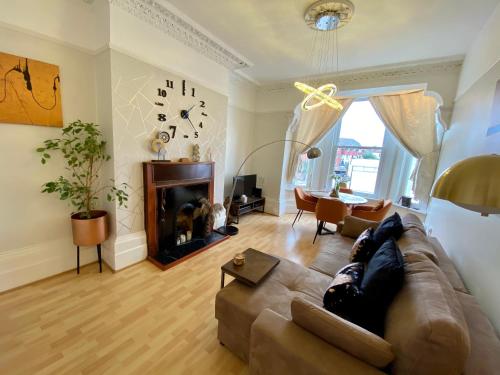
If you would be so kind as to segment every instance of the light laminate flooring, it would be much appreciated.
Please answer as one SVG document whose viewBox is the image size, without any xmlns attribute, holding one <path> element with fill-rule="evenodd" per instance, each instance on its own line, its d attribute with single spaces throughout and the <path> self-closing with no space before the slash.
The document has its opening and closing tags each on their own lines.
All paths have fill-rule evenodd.
<svg viewBox="0 0 500 375">
<path fill-rule="evenodd" d="M 313 215 L 304 214 L 300 222 L 292 230 L 293 215 L 286 215 L 280 218 L 264 214 L 253 214 L 240 218 L 240 234 L 164 272 L 147 260 L 113 274 L 106 266 L 99 275 L 97 263 L 83 267 L 79 276 L 74 270 L 0 295 L 0 374 L 241 374 L 248 374 L 247 366 L 217 341 L 217 322 L 214 316 L 215 296 L 220 287 L 220 267 L 236 253 L 250 247 L 306 265 L 310 264 L 322 247 L 328 247 L 330 236 L 323 236 L 312 246 L 316 222 Z M 226 276 L 226 284 L 232 279 Z"/>
</svg>

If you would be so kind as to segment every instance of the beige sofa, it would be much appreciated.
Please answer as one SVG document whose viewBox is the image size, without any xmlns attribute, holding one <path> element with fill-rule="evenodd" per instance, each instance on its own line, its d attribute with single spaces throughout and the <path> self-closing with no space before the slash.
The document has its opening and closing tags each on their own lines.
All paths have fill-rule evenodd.
<svg viewBox="0 0 500 375">
<path fill-rule="evenodd" d="M 307 268 L 284 259 L 258 287 L 252 288 L 234 281 L 218 292 L 215 307 L 215 315 L 218 320 L 218 338 L 223 345 L 249 364 L 251 374 L 328 374 L 333 375 L 382 374 L 386 373 L 410 375 L 483 375 L 500 373 L 500 342 L 493 328 L 473 296 L 469 294 L 454 266 L 436 239 L 427 237 L 422 224 L 413 214 L 403 218 L 405 230 L 398 243 L 406 262 L 406 282 L 387 312 L 385 336 L 381 338 L 322 309 L 323 295 L 337 270 L 349 262 L 349 255 L 354 239 L 338 235 L 334 236 L 334 246 L 320 253 L 311 266 Z"/>
</svg>

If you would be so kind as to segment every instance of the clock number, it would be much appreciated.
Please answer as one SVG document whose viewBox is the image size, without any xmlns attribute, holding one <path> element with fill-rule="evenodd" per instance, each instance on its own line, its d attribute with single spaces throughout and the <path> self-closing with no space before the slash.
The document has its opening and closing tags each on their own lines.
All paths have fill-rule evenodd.
<svg viewBox="0 0 500 375">
<path fill-rule="evenodd" d="M 158 116 L 158 121 L 164 122 L 165 120 L 166 122 L 166 115 L 162 113 L 159 113 Z"/>
<path fill-rule="evenodd" d="M 162 97 L 166 97 L 167 95 L 167 94 L 166 90 L 159 88 L 158 89 L 158 96 Z"/>
<path fill-rule="evenodd" d="M 194 132 L 194 138 L 198 138 L 199 136 L 198 132 L 196 132 L 198 131 Z"/>
<path fill-rule="evenodd" d="M 172 139 L 174 139 L 176 134 L 176 130 L 177 126 L 169 126 L 169 129 L 173 130 L 172 131 Z"/>
<path fill-rule="evenodd" d="M 155 105 L 160 106 L 164 106 L 164 104 L 160 102 L 155 102 Z"/>
<path fill-rule="evenodd" d="M 205 108 L 206 107 L 205 102 L 206 101 L 200 101 L 200 108 Z"/>
<path fill-rule="evenodd" d="M 201 121 L 199 124 L 200 129 L 201 128 L 203 128 L 203 124 Z"/>
<path fill-rule="evenodd" d="M 195 88 L 192 88 L 192 97 L 195 97 Z"/>
<path fill-rule="evenodd" d="M 204 112 L 202 112 L 201 115 L 207 117 L 205 116 L 209 116 Z"/>
<path fill-rule="evenodd" d="M 190 137 L 188 135 L 184 135 L 184 139 L 185 137 L 186 139 Z"/>
<path fill-rule="evenodd" d="M 172 89 L 174 88 L 174 82 L 171 80 L 166 80 L 166 87 Z"/>
<path fill-rule="evenodd" d="M 186 86 L 186 82 L 184 79 L 182 82 L 182 95 L 185 96 Z"/>
</svg>

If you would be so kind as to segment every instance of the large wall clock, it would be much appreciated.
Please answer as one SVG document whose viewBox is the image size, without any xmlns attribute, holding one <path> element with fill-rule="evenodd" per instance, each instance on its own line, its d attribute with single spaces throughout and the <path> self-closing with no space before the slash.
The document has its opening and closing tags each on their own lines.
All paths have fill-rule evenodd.
<svg viewBox="0 0 500 375">
<path fill-rule="evenodd" d="M 187 80 L 183 79 L 179 82 L 172 79 L 166 79 L 163 85 L 157 88 L 155 92 L 156 97 L 154 103 L 157 108 L 157 119 L 160 127 L 164 128 L 163 123 L 168 122 L 172 115 L 175 117 L 175 108 L 173 113 L 171 106 L 167 106 L 167 99 L 171 96 L 180 95 L 186 99 L 181 101 L 181 108 L 177 108 L 178 116 L 184 121 L 181 121 L 182 131 L 182 137 L 186 139 L 191 139 L 195 140 L 199 138 L 208 117 L 208 109 L 207 100 L 201 96 L 196 95 L 200 91 L 194 86 L 189 84 Z M 175 139 L 178 134 L 177 129 L 179 125 L 175 124 L 166 126 L 169 137 L 165 137 L 165 141 L 168 142 Z M 170 113 L 167 113 L 167 108 L 170 108 Z"/>
</svg>

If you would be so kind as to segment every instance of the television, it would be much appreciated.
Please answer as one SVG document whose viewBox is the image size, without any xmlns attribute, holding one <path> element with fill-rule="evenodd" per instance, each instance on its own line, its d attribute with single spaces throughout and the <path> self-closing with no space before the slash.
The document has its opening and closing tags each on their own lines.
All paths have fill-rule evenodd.
<svg viewBox="0 0 500 375">
<path fill-rule="evenodd" d="M 256 173 L 251 175 L 238 176 L 237 179 L 233 199 L 238 200 L 243 194 L 247 196 L 252 196 L 255 188 L 256 188 L 257 177 Z M 233 177 L 233 184 L 235 179 L 236 177 Z"/>
</svg>

